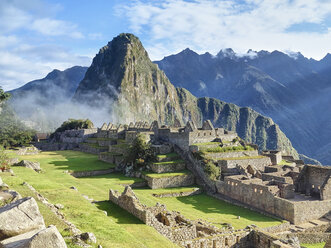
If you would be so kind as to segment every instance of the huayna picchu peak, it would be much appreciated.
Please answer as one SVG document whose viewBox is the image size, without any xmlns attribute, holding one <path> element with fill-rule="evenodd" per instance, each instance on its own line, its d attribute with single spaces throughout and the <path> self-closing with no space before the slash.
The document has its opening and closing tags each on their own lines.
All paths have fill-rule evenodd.
<svg viewBox="0 0 331 248">
<path fill-rule="evenodd" d="M 162 70 L 150 60 L 147 53 L 139 39 L 132 34 L 120 34 L 100 50 L 93 60 L 92 64 L 88 69 L 74 96 L 74 101 L 92 104 L 98 107 L 107 107 L 110 116 L 116 116 L 116 121 L 123 123 L 128 123 L 132 121 L 149 121 L 157 120 L 165 124 L 172 124 L 177 120 L 182 124 L 189 120 L 201 125 L 202 121 L 210 118 L 212 122 L 222 125 L 230 130 L 237 131 L 242 138 L 248 141 L 257 143 L 261 149 L 281 149 L 298 158 L 298 155 L 291 143 L 271 119 L 263 116 L 248 108 L 241 108 L 233 104 L 228 104 L 216 99 L 197 98 L 184 88 L 175 88 L 168 79 Z"/>
</svg>

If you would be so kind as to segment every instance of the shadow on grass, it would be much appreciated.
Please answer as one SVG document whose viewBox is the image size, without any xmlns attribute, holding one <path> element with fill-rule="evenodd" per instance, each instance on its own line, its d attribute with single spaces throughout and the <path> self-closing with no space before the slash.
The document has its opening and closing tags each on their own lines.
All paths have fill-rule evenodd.
<svg viewBox="0 0 331 248">
<path fill-rule="evenodd" d="M 194 208 L 195 209 L 205 213 L 211 213 L 223 215 L 232 216 L 235 218 L 239 216 L 253 222 L 270 222 L 281 221 L 276 219 L 245 208 L 231 204 L 221 200 L 212 197 L 203 193 L 201 194 L 192 196 L 182 197 L 178 197 L 177 200 L 183 203 Z"/>
<path fill-rule="evenodd" d="M 97 208 L 103 211 L 106 211 L 108 216 L 110 216 L 115 219 L 115 222 L 119 224 L 145 224 L 137 218 L 136 217 L 125 210 L 121 208 L 115 204 L 108 201 L 99 201 L 101 202 L 96 202 L 95 205 Z"/>
<path fill-rule="evenodd" d="M 98 156 L 96 155 L 85 153 L 74 151 L 61 151 L 59 152 L 55 152 L 48 155 L 52 156 L 56 156 L 54 155 L 62 156 L 63 158 L 64 159 L 50 161 L 49 164 L 53 164 L 54 165 L 60 170 L 67 170 L 76 172 L 83 171 L 104 170 L 108 169 L 113 168 L 117 165 L 111 164 L 98 160 Z"/>
</svg>

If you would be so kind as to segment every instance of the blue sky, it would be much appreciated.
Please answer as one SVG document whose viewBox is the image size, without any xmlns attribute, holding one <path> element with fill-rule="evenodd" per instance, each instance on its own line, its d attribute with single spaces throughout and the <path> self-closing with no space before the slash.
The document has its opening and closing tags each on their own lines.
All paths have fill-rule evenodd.
<svg viewBox="0 0 331 248">
<path fill-rule="evenodd" d="M 188 47 L 200 53 L 209 52 L 215 55 L 220 49 L 231 47 L 239 54 L 245 53 L 248 49 L 261 50 L 300 51 L 303 55 L 317 59 L 323 58 L 327 52 L 331 52 L 331 1 L 325 0 L 188 0 L 143 1 L 135 0 L 75 0 L 0 0 L 0 84 L 6 91 L 15 88 L 31 80 L 41 78 L 54 69 L 62 70 L 75 65 L 89 66 L 92 59 L 99 49 L 119 33 L 130 32 L 138 36 L 147 50 L 152 60 L 161 59 L 165 56 L 179 52 Z"/>
</svg>

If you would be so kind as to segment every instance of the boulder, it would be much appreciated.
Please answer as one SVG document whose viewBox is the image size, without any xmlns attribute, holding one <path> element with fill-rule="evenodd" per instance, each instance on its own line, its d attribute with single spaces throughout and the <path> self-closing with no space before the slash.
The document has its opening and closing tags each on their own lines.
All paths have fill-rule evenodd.
<svg viewBox="0 0 331 248">
<path fill-rule="evenodd" d="M 41 171 L 40 164 L 39 162 L 33 162 L 25 160 L 23 160 L 18 163 L 14 165 L 19 166 L 20 166 L 32 169 L 38 172 Z"/>
<path fill-rule="evenodd" d="M 89 232 L 84 233 L 80 234 L 80 239 L 87 243 L 95 243 L 97 242 L 96 238 L 94 234 Z"/>
<path fill-rule="evenodd" d="M 17 158 L 10 158 L 6 161 L 9 163 L 7 164 L 11 166 L 18 163 L 19 163 L 19 159 Z"/>
<path fill-rule="evenodd" d="M 5 191 L 0 191 L 0 207 L 4 205 L 9 204 L 9 203 L 17 200 L 21 198 L 20 194 L 18 192 L 10 190 L 3 190 Z"/>
<path fill-rule="evenodd" d="M 0 240 L 14 236 L 37 229 L 45 228 L 45 226 L 43 218 L 39 211 L 38 206 L 34 198 L 30 197 L 26 197 L 18 200 L 7 205 L 1 208 L 0 209 Z"/>
<path fill-rule="evenodd" d="M 66 244 L 63 238 L 55 226 L 49 226 L 48 228 L 40 230 L 36 230 L 10 238 L 0 242 L 0 248 L 38 248 L 42 247 L 53 248 L 67 248 Z"/>
</svg>

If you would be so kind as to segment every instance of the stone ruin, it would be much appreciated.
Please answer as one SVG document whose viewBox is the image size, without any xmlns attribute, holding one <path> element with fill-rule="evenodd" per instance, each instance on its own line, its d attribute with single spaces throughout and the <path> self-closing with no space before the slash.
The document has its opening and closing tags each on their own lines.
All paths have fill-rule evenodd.
<svg viewBox="0 0 331 248">
<path fill-rule="evenodd" d="M 168 211 L 165 206 L 158 203 L 153 207 L 148 207 L 141 203 L 130 187 L 131 186 L 126 186 L 124 191 L 120 193 L 111 189 L 109 193 L 109 200 L 127 211 L 138 218 L 144 223 L 154 228 L 162 235 L 182 247 L 190 248 L 194 248 L 241 247 L 273 247 L 277 248 L 296 247 L 301 247 L 297 245 L 290 245 L 287 241 L 279 239 L 261 230 L 248 226 L 247 228 L 240 230 L 234 230 L 231 228 L 226 228 L 220 229 L 202 220 L 193 221 L 186 218 L 177 211 Z"/>
</svg>

